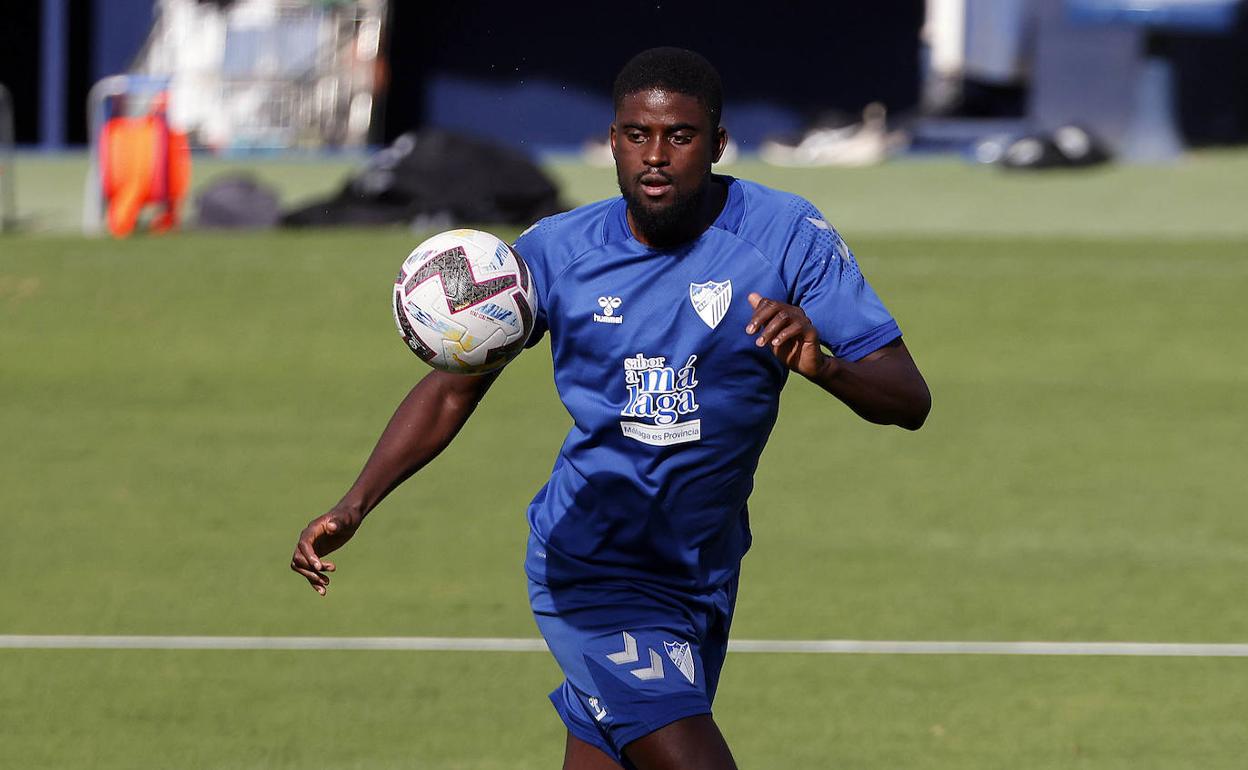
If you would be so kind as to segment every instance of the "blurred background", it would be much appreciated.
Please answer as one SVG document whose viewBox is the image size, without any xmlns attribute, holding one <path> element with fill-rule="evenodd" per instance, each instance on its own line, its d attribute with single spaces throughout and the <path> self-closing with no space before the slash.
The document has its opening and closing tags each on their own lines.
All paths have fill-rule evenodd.
<svg viewBox="0 0 1248 770">
<path fill-rule="evenodd" d="M 1233 0 L 930 0 L 888 0 L 867 8 L 852 2 L 778 3 L 765 13 L 721 3 L 621 3 L 608 13 L 577 3 L 544 3 L 539 10 L 502 2 L 415 4 L 376 2 L 161 2 L 157 0 L 41 0 L 11 8 L 5 23 L 0 69 L 12 94 L 16 142 L 54 150 L 88 141 L 87 98 L 93 84 L 124 72 L 165 78 L 174 95 L 173 123 L 194 136 L 194 146 L 214 149 L 359 147 L 388 143 L 405 131 L 427 127 L 456 129 L 540 150 L 566 150 L 599 133 L 610 117 L 609 85 L 620 64 L 636 51 L 638 38 L 655 37 L 704 51 L 715 61 L 730 88 L 728 118 L 744 148 L 754 148 L 771 134 L 800 131 L 820 122 L 848 122 L 874 101 L 921 141 L 936 141 L 923 118 L 951 117 L 1014 120 L 1018 129 L 1048 130 L 1068 121 L 1085 122 L 1117 150 L 1134 114 L 1132 100 L 1151 62 L 1168 65 L 1168 108 L 1188 144 L 1237 143 L 1248 137 L 1248 33 Z"/>
<path fill-rule="evenodd" d="M 19 768 L 547 768 L 561 761 L 563 729 L 543 696 L 560 681 L 552 660 L 536 652 L 522 571 L 526 505 L 546 477 L 570 421 L 552 386 L 546 345 L 516 358 L 450 449 L 384 503 L 340 556 L 330 595 L 322 601 L 287 566 L 298 530 L 342 495 L 398 401 L 426 370 L 397 335 L 388 305 L 395 269 L 421 239 L 457 224 L 485 228 L 511 241 L 538 216 L 618 194 L 606 140 L 612 76 L 633 53 L 655 45 L 686 45 L 706 55 L 723 74 L 731 146 L 718 170 L 806 196 L 837 226 L 898 321 L 935 397 L 932 417 L 918 434 L 867 425 L 805 381 L 790 382 L 750 503 L 755 545 L 746 559 L 733 638 L 760 641 L 1057 642 L 1071 655 L 730 654 L 715 712 L 743 768 L 1241 768 L 1248 743 L 1247 588 L 1248 312 L 1248 12 L 1238 0 L 943 0 L 553 3 L 218 0 L 44 0 L 6 4 L 0 23 L 0 513 L 6 584 L 0 602 L 0 766 Z M 444 640 L 426 650 L 276 649 L 291 637 Z M 514 652 L 458 649 L 480 639 L 520 640 Z"/>
<path fill-rule="evenodd" d="M 128 173 L 173 175 L 159 185 L 178 200 L 179 222 L 198 218 L 187 189 L 206 189 L 221 159 L 243 159 L 255 166 L 285 158 L 332 158 L 349 167 L 393 167 L 396 179 L 373 178 L 355 188 L 355 198 L 409 198 L 404 214 L 348 209 L 346 199 L 324 216 L 295 218 L 298 223 L 482 218 L 453 201 L 412 201 L 411 177 L 435 173 L 412 157 L 410 140 L 378 158 L 378 151 L 424 134 L 446 143 L 478 142 L 466 151 L 477 158 L 483 142 L 533 160 L 570 160 L 610 165 L 603 138 L 611 113 L 609 90 L 615 71 L 646 39 L 702 50 L 717 64 L 727 85 L 726 122 L 734 141 L 726 160 L 755 159 L 776 167 L 868 166 L 894 159 L 941 157 L 1025 169 L 1092 167 L 1105 163 L 1171 163 L 1187 148 L 1236 145 L 1248 139 L 1248 26 L 1236 0 L 892 0 L 867 6 L 852 2 L 779 3 L 766 9 L 711 2 L 627 2 L 606 11 L 579 3 L 546 3 L 539 10 L 501 1 L 434 4 L 359 2 L 44 0 L 14 7 L 0 33 L 0 147 L 19 147 L 37 179 L 39 160 L 88 158 L 92 169 L 81 224 L 102 223 Z M 4 222 L 54 230 L 69 212 L 47 203 L 36 179 L 22 196 L 19 170 L 5 167 Z M 290 207 L 261 179 L 220 191 L 211 203 L 254 209 L 244 223 L 207 218 L 215 226 L 276 224 Z M 144 120 L 172 133 L 172 146 L 152 172 L 132 170 L 134 156 L 171 142 L 128 125 Z M 251 205 L 262 197 L 271 210 L 266 220 Z"/>
</svg>

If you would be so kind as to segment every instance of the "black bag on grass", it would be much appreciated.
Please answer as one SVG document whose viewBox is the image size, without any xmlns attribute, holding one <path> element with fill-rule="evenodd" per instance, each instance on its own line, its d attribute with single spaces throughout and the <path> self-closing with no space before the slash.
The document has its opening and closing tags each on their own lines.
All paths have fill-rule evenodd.
<svg viewBox="0 0 1248 770">
<path fill-rule="evenodd" d="M 203 188 L 196 197 L 196 225 L 201 228 L 254 229 L 265 229 L 277 226 L 281 213 L 277 191 L 248 174 L 234 174 L 215 179 Z"/>
<path fill-rule="evenodd" d="M 564 210 L 558 199 L 558 188 L 548 176 L 522 153 L 499 144 L 434 129 L 403 134 L 392 145 L 371 156 L 364 169 L 352 177 L 336 196 L 286 213 L 281 220 L 287 226 L 374 225 L 438 223 L 487 223 L 526 225 L 542 217 Z"/>
</svg>

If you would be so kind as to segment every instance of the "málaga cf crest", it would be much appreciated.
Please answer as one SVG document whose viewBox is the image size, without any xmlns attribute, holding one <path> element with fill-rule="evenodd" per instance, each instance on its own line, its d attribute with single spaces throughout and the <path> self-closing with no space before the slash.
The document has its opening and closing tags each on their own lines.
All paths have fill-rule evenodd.
<svg viewBox="0 0 1248 770">
<path fill-rule="evenodd" d="M 689 643 L 685 642 L 670 642 L 664 641 L 664 646 L 668 656 L 690 683 L 694 683 L 695 675 L 695 665 L 692 656 Z"/>
<path fill-rule="evenodd" d="M 715 328 L 725 315 L 731 302 L 732 293 L 731 280 L 722 282 L 710 281 L 703 283 L 691 283 L 689 287 L 690 300 L 693 307 L 699 316 L 711 329 Z"/>
</svg>

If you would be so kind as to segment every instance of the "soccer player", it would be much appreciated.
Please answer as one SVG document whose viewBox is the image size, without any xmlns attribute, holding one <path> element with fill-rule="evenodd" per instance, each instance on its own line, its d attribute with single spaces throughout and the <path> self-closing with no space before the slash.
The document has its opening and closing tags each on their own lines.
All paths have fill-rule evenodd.
<svg viewBox="0 0 1248 770">
<path fill-rule="evenodd" d="M 644 770 L 722 770 L 736 766 L 710 711 L 727 646 L 741 560 L 750 543 L 747 508 L 755 467 L 776 418 L 780 391 L 792 371 L 827 391 L 868 421 L 918 429 L 929 413 L 930 396 L 890 314 L 860 273 L 852 252 L 818 211 L 802 198 L 710 172 L 725 145 L 719 75 L 703 57 L 681 49 L 657 48 L 629 60 L 616 79 L 611 139 L 621 196 L 539 221 L 515 243 L 530 268 L 541 305 L 531 343 L 550 335 L 555 385 L 574 422 L 547 482 L 528 507 L 530 534 L 525 566 L 536 623 L 566 677 L 550 698 L 568 730 L 564 770 L 634 767 Z M 344 544 L 383 497 L 447 446 L 498 375 L 466 376 L 434 372 L 421 379 L 398 408 L 354 485 L 336 506 L 301 532 L 291 566 L 323 596 L 335 565 L 322 557 Z"/>
</svg>

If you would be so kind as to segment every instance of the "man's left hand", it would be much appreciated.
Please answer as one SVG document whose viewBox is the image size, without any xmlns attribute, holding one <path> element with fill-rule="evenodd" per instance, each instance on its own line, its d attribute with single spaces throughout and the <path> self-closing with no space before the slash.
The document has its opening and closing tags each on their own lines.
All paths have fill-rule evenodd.
<svg viewBox="0 0 1248 770">
<path fill-rule="evenodd" d="M 836 360 L 821 351 L 817 332 L 805 312 L 799 307 L 763 297 L 755 291 L 747 296 L 754 310 L 753 315 L 745 329 L 746 334 L 756 335 L 755 344 L 760 347 L 767 347 L 787 368 L 808 378 L 814 378 Z"/>
</svg>

